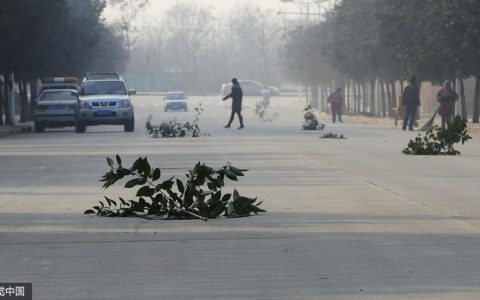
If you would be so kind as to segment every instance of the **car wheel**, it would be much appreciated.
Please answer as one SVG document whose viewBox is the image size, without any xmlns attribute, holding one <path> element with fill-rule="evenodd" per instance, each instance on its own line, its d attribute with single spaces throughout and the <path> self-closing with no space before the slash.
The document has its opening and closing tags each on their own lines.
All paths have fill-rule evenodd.
<svg viewBox="0 0 480 300">
<path fill-rule="evenodd" d="M 44 132 L 45 128 L 45 127 L 42 123 L 38 122 L 36 122 L 34 123 L 35 131 L 36 132 L 41 133 L 39 132 Z"/>
<path fill-rule="evenodd" d="M 124 131 L 127 132 L 133 132 L 134 130 L 134 119 L 132 118 L 131 120 L 127 121 L 124 125 Z"/>
<path fill-rule="evenodd" d="M 166 112 L 169 110 L 165 107 L 164 110 Z"/>
<path fill-rule="evenodd" d="M 188 110 L 187 106 L 185 106 L 184 109 L 185 112 L 189 111 Z"/>
</svg>

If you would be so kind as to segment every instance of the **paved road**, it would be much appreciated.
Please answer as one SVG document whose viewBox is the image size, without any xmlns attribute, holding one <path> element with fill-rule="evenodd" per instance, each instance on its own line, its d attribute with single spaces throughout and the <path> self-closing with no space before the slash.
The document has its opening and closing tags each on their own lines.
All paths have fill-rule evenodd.
<svg viewBox="0 0 480 300">
<path fill-rule="evenodd" d="M 480 294 L 480 209 L 478 190 L 480 171 L 480 140 L 477 136 L 460 148 L 463 155 L 456 157 L 411 157 L 402 155 L 401 150 L 416 133 L 403 132 L 390 126 L 374 126 L 366 124 L 328 124 L 324 131 L 347 135 L 347 140 L 318 139 L 320 132 L 303 132 L 299 129 L 302 123 L 301 103 L 289 98 L 273 98 L 270 113 L 280 113 L 273 122 L 259 121 L 252 111 L 256 99 L 246 99 L 244 108 L 245 130 L 223 128 L 229 115 L 228 102 L 221 102 L 219 97 L 190 97 L 191 108 L 201 102 L 205 109 L 199 120 L 203 132 L 210 135 L 195 139 L 154 139 L 147 136 L 144 126 L 148 114 L 153 114 L 155 123 L 176 118 L 184 121 L 193 119 L 193 112 L 163 112 L 161 96 L 137 96 L 134 100 L 136 108 L 136 132 L 126 134 L 121 126 L 88 127 L 86 134 L 75 134 L 72 128 L 49 130 L 42 134 L 30 133 L 0 139 L 0 224 L 0 280 L 12 282 L 34 282 L 34 299 L 478 299 Z M 260 216 L 238 219 L 159 221 L 89 217 L 81 214 L 104 196 L 126 195 L 121 188 L 102 190 L 98 180 L 106 169 L 105 157 L 117 154 L 130 163 L 139 156 L 147 156 L 152 163 L 162 168 L 163 176 L 176 175 L 183 179 L 185 171 L 199 160 L 216 167 L 228 162 L 250 170 L 240 182 L 227 184 L 227 190 L 236 187 L 243 195 L 260 197 L 269 213 Z"/>
</svg>

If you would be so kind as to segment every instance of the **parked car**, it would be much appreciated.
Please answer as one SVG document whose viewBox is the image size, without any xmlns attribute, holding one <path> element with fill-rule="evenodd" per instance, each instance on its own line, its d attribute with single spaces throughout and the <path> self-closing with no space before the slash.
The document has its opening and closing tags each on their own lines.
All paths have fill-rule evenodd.
<svg viewBox="0 0 480 300">
<path fill-rule="evenodd" d="M 94 125 L 123 125 L 126 132 L 130 132 L 134 131 L 134 109 L 129 96 L 136 94 L 136 90 L 128 90 L 126 85 L 123 79 L 115 73 L 89 73 L 83 80 L 81 86 L 77 104 L 75 129 L 77 133 L 82 133 L 86 131 L 87 126 Z M 103 74 L 109 74 L 108 76 Z"/>
<path fill-rule="evenodd" d="M 244 97 L 245 96 L 261 96 L 261 91 L 266 87 L 269 89 L 272 96 L 278 96 L 279 94 L 279 90 L 277 87 L 264 85 L 256 81 L 252 80 L 238 80 L 239 83 L 242 89 Z M 224 96 L 228 95 L 231 91 L 231 89 L 232 83 L 226 83 L 228 84 L 223 84 L 221 88 L 221 94 Z"/>
<path fill-rule="evenodd" d="M 165 102 L 164 111 L 166 112 L 169 110 L 181 110 L 186 111 L 188 110 L 188 106 L 187 101 L 188 97 L 183 93 L 185 92 L 178 91 L 174 91 L 172 92 L 168 92 L 164 98 Z"/>
<path fill-rule="evenodd" d="M 78 81 L 76 77 L 50 77 L 48 78 L 42 78 L 40 83 L 40 87 L 39 91 L 42 92 L 43 90 L 62 89 L 74 89 L 78 91 L 79 89 Z"/>
<path fill-rule="evenodd" d="M 36 132 L 43 132 L 46 127 L 62 127 L 75 126 L 75 113 L 77 101 L 78 91 L 74 89 L 55 89 L 51 90 L 43 90 L 37 98 L 34 113 L 34 124 Z"/>
</svg>

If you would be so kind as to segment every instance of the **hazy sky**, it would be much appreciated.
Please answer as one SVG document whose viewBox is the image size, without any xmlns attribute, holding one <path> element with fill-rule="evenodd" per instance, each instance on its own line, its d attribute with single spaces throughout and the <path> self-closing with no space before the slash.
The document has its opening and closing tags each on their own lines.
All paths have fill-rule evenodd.
<svg viewBox="0 0 480 300">
<path fill-rule="evenodd" d="M 217 12 L 225 11 L 233 7 L 238 4 L 246 3 L 250 3 L 258 5 L 264 8 L 276 8 L 280 7 L 291 6 L 291 4 L 287 4 L 283 3 L 279 0 L 196 0 L 196 2 L 203 6 L 209 6 Z M 176 0 L 150 0 L 152 10 L 164 10 L 178 1 Z M 189 0 L 194 2 L 195 0 Z"/>
<path fill-rule="evenodd" d="M 249 3 L 257 5 L 265 9 L 271 9 L 277 12 L 279 11 L 286 12 L 296 12 L 305 11 L 305 5 L 300 5 L 300 3 L 308 2 L 309 0 L 295 0 L 296 3 L 285 3 L 279 0 L 181 0 L 184 1 L 194 1 L 203 6 L 211 7 L 213 15 L 220 14 L 227 12 L 236 5 Z M 146 16 L 158 16 L 174 4 L 182 1 L 176 0 L 150 0 L 149 6 L 146 10 Z M 313 4 L 316 0 L 310 0 L 311 6 L 310 7 L 310 12 L 317 12 L 318 5 Z M 111 12 L 107 8 L 106 13 L 107 19 Z M 298 15 L 288 15 L 291 17 L 302 17 Z"/>
</svg>

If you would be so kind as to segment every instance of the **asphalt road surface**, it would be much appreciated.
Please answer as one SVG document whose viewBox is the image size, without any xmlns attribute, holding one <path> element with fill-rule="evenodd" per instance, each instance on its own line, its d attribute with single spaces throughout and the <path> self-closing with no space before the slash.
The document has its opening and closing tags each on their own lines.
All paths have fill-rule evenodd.
<svg viewBox="0 0 480 300">
<path fill-rule="evenodd" d="M 220 97 L 190 97 L 189 112 L 164 112 L 162 96 L 155 95 L 139 95 L 134 98 L 136 123 L 135 132 L 125 133 L 122 126 L 90 126 L 85 134 L 76 134 L 72 128 L 48 129 L 43 133 L 29 133 L 0 139 L 0 280 L 4 282 L 32 282 L 34 299 L 364 299 L 480 299 L 480 140 L 478 135 L 459 148 L 461 157 L 402 156 L 401 151 L 417 133 L 402 131 L 390 125 L 379 126 L 352 123 L 332 124 L 327 119 L 323 132 L 307 132 L 300 130 L 303 121 L 302 102 L 286 97 L 272 98 L 268 117 L 278 116 L 271 121 L 260 120 L 253 111 L 256 98 L 246 98 L 244 104 L 245 129 L 237 131 L 238 119 L 229 130 L 224 128 L 229 116 L 229 100 L 223 103 Z M 116 186 L 103 191 L 99 178 L 107 170 L 106 157 L 119 154 L 127 165 L 137 158 L 147 156 L 151 164 L 162 168 L 162 178 L 173 174 L 184 180 L 186 171 L 198 161 L 217 168 L 230 161 L 234 166 L 250 169 L 239 182 L 227 182 L 226 192 L 237 188 L 243 195 L 260 198 L 268 212 L 255 217 L 232 219 L 151 221 L 133 218 L 102 218 L 83 215 L 83 211 L 95 205 L 104 195 L 129 197 L 133 193 Z M 147 135 L 144 124 L 151 113 L 154 123 L 172 120 L 191 121 L 194 116 L 193 108 L 201 103 L 204 110 L 200 117 L 201 138 L 156 139 Z M 319 139 L 320 135 L 329 132 L 346 135 L 345 140 Z"/>
</svg>

